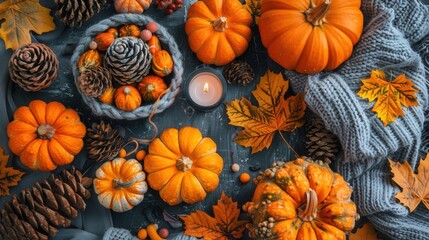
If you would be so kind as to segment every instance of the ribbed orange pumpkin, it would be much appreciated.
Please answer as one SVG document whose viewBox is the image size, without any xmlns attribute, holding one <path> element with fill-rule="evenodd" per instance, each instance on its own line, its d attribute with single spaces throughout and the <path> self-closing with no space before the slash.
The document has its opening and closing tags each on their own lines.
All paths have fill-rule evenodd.
<svg viewBox="0 0 429 240">
<path fill-rule="evenodd" d="M 105 207 L 111 209 L 116 212 L 124 212 L 130 210 L 144 200 L 144 195 L 147 191 L 147 184 L 145 180 L 146 176 L 142 169 L 141 163 L 134 159 L 125 160 L 124 158 L 117 158 L 112 161 L 105 162 L 96 172 L 96 177 L 94 180 L 94 189 L 96 194 L 98 194 L 98 201 Z"/>
<path fill-rule="evenodd" d="M 169 75 L 173 70 L 174 63 L 172 58 L 168 51 L 164 50 L 159 50 L 152 55 L 152 68 L 153 72 L 159 76 L 163 77 Z"/>
<path fill-rule="evenodd" d="M 138 89 L 142 97 L 143 101 L 150 102 L 157 100 L 160 95 L 167 89 L 167 86 L 162 78 L 158 76 L 152 75 L 147 75 L 149 76 L 145 76 L 138 86 Z"/>
<path fill-rule="evenodd" d="M 203 63 L 221 66 L 225 65 L 244 53 L 248 46 L 248 43 L 251 37 L 251 31 L 250 26 L 252 22 L 252 18 L 250 14 L 238 0 L 201 0 L 193 4 L 189 9 L 185 29 L 188 36 L 188 41 L 191 49 Z"/>
<path fill-rule="evenodd" d="M 28 106 L 23 106 L 17 109 L 14 114 L 14 120 L 7 125 L 7 134 L 10 139 L 8 144 L 11 151 L 15 154 L 20 157 L 22 163 L 29 168 L 34 170 L 51 171 L 62 165 L 70 164 L 83 147 L 83 138 L 86 133 L 86 127 L 80 120 L 79 115 L 73 109 L 66 109 L 64 105 L 58 102 L 51 102 L 47 104 L 40 100 L 33 100 Z"/>
<path fill-rule="evenodd" d="M 97 49 L 101 51 L 105 51 L 117 37 L 118 35 L 118 31 L 114 28 L 110 28 L 105 32 L 101 33 L 96 36 L 94 40 L 97 44 Z"/>
<path fill-rule="evenodd" d="M 143 11 L 149 8 L 152 1 L 153 0 L 114 0 L 114 2 L 115 10 L 119 13 L 134 13 L 139 14 L 145 12 Z"/>
<path fill-rule="evenodd" d="M 263 45 L 268 49 L 268 53 L 271 58 L 285 68 L 291 70 L 295 70 L 300 73 L 311 74 L 317 73 L 323 70 L 332 70 L 336 68 L 351 56 L 353 50 L 353 46 L 358 42 L 362 33 L 363 25 L 363 15 L 360 9 L 361 0 L 297 0 L 293 1 L 277 0 L 263 0 L 261 8 L 261 16 L 259 20 L 259 29 Z"/>
<path fill-rule="evenodd" d="M 156 36 L 154 34 L 148 42 L 149 50 L 152 55 L 156 53 L 161 50 L 161 44 L 159 38 Z"/>
<path fill-rule="evenodd" d="M 88 50 L 81 55 L 78 61 L 77 66 L 79 70 L 79 72 L 84 72 L 85 70 L 86 69 L 90 67 L 97 67 L 101 65 L 101 56 L 97 50 Z"/>
<path fill-rule="evenodd" d="M 357 216 L 355 204 L 350 199 L 352 191 L 341 175 L 332 172 L 329 166 L 300 159 L 285 163 L 279 162 L 274 164 L 273 168 L 265 170 L 264 174 L 256 179 L 257 185 L 251 202 L 246 203 L 243 207 L 252 217 L 253 222 L 247 226 L 250 230 L 249 235 L 254 238 L 263 239 L 293 240 L 297 239 L 314 240 L 330 239 L 335 240 L 346 240 L 345 231 L 350 231 L 354 228 L 355 220 Z"/>
<path fill-rule="evenodd" d="M 105 103 L 111 105 L 113 104 L 114 98 L 114 97 L 116 90 L 114 87 L 111 87 L 107 89 L 103 94 L 99 96 L 99 100 L 103 103 Z"/>
<path fill-rule="evenodd" d="M 138 26 L 133 24 L 128 24 L 130 25 L 125 25 L 121 27 L 120 26 L 119 32 L 119 36 L 122 37 L 130 36 L 138 38 L 140 35 L 140 30 Z"/>
<path fill-rule="evenodd" d="M 193 203 L 204 200 L 208 192 L 214 191 L 217 187 L 219 183 L 219 176 L 223 167 L 223 160 L 221 156 L 216 153 L 216 143 L 210 138 L 203 138 L 201 133 L 197 128 L 189 127 L 185 127 L 180 129 L 171 128 L 164 130 L 160 137 L 152 141 L 148 150 L 149 152 L 144 161 L 144 169 L 148 176 L 148 182 L 151 188 L 159 191 L 161 198 L 170 205 L 176 205 L 183 201 L 187 203 Z"/>
<path fill-rule="evenodd" d="M 118 88 L 115 93 L 115 103 L 118 108 L 125 111 L 132 111 L 134 110 L 141 105 L 141 97 L 137 89 L 134 87 L 130 85 L 126 85 Z"/>
</svg>

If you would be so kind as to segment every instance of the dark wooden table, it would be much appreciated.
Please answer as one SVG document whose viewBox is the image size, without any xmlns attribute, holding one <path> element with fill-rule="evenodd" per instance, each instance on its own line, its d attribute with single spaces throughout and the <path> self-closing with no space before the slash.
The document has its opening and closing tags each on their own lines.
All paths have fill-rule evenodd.
<svg viewBox="0 0 429 240">
<path fill-rule="evenodd" d="M 251 199 L 254 187 L 252 182 L 242 185 L 237 178 L 241 172 L 249 172 L 253 178 L 259 171 L 251 171 L 249 167 L 264 169 L 269 166 L 275 160 L 289 160 L 295 157 L 278 135 L 274 139 L 272 146 L 267 150 L 251 155 L 250 149 L 241 147 L 232 140 L 240 129 L 229 125 L 224 104 L 213 111 L 206 113 L 197 111 L 191 107 L 184 97 L 184 93 L 180 93 L 172 106 L 162 113 L 155 115 L 153 120 L 161 131 L 167 128 L 180 128 L 184 126 L 191 126 L 199 128 L 205 136 L 211 137 L 217 144 L 219 154 L 224 158 L 224 166 L 219 186 L 214 192 L 210 193 L 204 201 L 192 205 L 182 204 L 175 206 L 169 206 L 160 199 L 158 192 L 149 190 L 142 203 L 130 211 L 123 213 L 112 213 L 113 226 L 128 229 L 136 235 L 137 230 L 150 222 L 145 215 L 155 208 L 165 209 L 172 214 L 188 214 L 197 209 L 212 213 L 211 207 L 224 192 L 238 202 L 240 206 Z M 99 14 L 79 28 L 74 29 L 58 27 L 56 31 L 39 36 L 35 40 L 44 43 L 53 49 L 60 61 L 60 67 L 58 78 L 50 88 L 34 93 L 28 93 L 9 83 L 7 71 L 7 62 L 12 52 L 11 50 L 4 51 L 4 44 L 0 44 L 0 110 L 8 109 L 5 115 L 3 110 L 0 119 L 0 145 L 6 148 L 7 138 L 4 132 L 8 121 L 11 117 L 14 106 L 27 105 L 31 100 L 40 99 L 47 101 L 60 101 L 68 107 L 73 108 L 78 111 L 84 123 L 88 126 L 95 121 L 101 121 L 100 117 L 94 115 L 82 100 L 74 84 L 70 61 L 71 56 L 77 43 L 87 28 L 101 20 L 115 14 L 112 4 L 107 4 Z M 184 58 L 184 78 L 198 66 L 202 64 L 196 57 L 189 48 L 184 28 L 187 10 L 191 2 L 185 1 L 184 7 L 172 15 L 166 15 L 153 6 L 143 14 L 153 18 L 159 23 L 166 27 L 175 38 Z M 251 92 L 259 81 L 259 77 L 269 68 L 276 71 L 280 71 L 280 67 L 268 59 L 266 50 L 261 43 L 257 27 L 253 27 L 253 35 L 246 53 L 240 58 L 250 62 L 255 72 L 255 79 L 252 84 L 245 86 L 228 85 L 228 90 L 225 102 L 244 97 L 251 98 Z M 126 131 L 127 136 L 141 138 L 147 138 L 151 136 L 153 130 L 145 119 L 130 121 L 119 121 L 106 118 L 103 119 Z M 14 158 L 13 166 L 27 171 L 21 184 L 13 189 L 14 194 L 21 189 L 32 185 L 36 180 L 47 176 L 46 173 L 28 171 L 19 164 L 18 158 Z M 286 132 L 285 136 L 299 154 L 304 153 L 304 129 L 302 128 L 290 134 Z M 73 163 L 80 168 L 88 167 L 86 153 L 82 152 Z M 234 161 L 242 167 L 239 173 L 234 173 L 229 169 Z M 101 208 L 94 196 L 88 203 L 88 208 Z M 167 223 L 159 218 L 155 218 L 161 227 L 168 227 Z M 54 6 L 52 2 L 48 2 L 44 5 Z M 0 203 L 10 198 L 2 197 Z M 103 229 L 98 229 L 96 234 L 101 234 Z M 104 221 L 94 217 L 92 221 Z M 174 233 L 181 230 L 174 230 L 170 228 Z"/>
</svg>

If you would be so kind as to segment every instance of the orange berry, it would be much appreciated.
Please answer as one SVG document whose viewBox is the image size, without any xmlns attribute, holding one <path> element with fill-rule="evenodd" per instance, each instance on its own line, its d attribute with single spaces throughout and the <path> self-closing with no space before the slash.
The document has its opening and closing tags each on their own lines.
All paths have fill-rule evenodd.
<svg viewBox="0 0 429 240">
<path fill-rule="evenodd" d="M 141 150 L 137 152 L 136 155 L 136 159 L 139 161 L 143 161 L 146 155 L 146 151 L 145 150 Z"/>
<path fill-rule="evenodd" d="M 119 153 L 118 157 L 123 158 L 125 158 L 127 154 L 126 150 L 125 149 L 121 149 Z"/>
<path fill-rule="evenodd" d="M 144 228 L 143 228 L 139 230 L 137 236 L 139 239 L 143 240 L 147 238 L 148 234 L 147 235 L 147 230 Z"/>
<path fill-rule="evenodd" d="M 250 181 L 251 177 L 248 173 L 245 172 L 241 174 L 239 178 L 241 182 L 242 183 L 244 184 Z"/>
</svg>

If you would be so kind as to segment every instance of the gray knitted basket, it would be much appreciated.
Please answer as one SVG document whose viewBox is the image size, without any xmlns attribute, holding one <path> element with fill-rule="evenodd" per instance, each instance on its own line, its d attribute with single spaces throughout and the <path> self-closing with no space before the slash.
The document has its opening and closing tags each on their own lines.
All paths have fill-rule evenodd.
<svg viewBox="0 0 429 240">
<path fill-rule="evenodd" d="M 107 19 L 103 20 L 97 24 L 87 29 L 83 37 L 76 48 L 71 59 L 72 66 L 75 84 L 78 86 L 77 80 L 79 75 L 77 64 L 79 58 L 87 49 L 89 44 L 95 37 L 98 34 L 105 31 L 111 27 L 117 27 L 126 24 L 135 24 L 139 26 L 144 26 L 149 22 L 154 22 L 153 18 L 137 14 L 117 14 Z M 158 24 L 158 29 L 156 34 L 160 41 L 171 54 L 174 62 L 174 69 L 171 77 L 170 90 L 161 98 L 157 109 L 155 113 L 160 113 L 173 104 L 176 96 L 180 90 L 180 85 L 182 84 L 183 64 L 182 56 L 173 36 L 169 34 L 165 28 Z M 86 104 L 90 107 L 94 114 L 101 116 L 103 115 L 115 119 L 122 119 L 131 120 L 148 117 L 153 110 L 154 104 L 141 106 L 130 112 L 120 110 L 114 106 L 103 103 L 92 97 L 87 96 L 79 91 Z"/>
</svg>

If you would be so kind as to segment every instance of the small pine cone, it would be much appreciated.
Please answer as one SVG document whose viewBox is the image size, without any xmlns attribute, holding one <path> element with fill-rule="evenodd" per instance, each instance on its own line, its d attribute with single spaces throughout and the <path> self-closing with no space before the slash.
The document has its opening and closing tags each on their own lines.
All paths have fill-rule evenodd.
<svg viewBox="0 0 429 240">
<path fill-rule="evenodd" d="M 106 3 L 106 0 L 55 0 L 57 7 L 55 14 L 59 19 L 65 26 L 74 27 L 80 27 L 84 21 L 88 20 L 100 11 L 102 5 Z"/>
<path fill-rule="evenodd" d="M 112 86 L 111 73 L 110 75 L 109 71 L 102 67 L 91 67 L 82 72 L 78 78 L 78 82 L 79 88 L 81 92 L 88 96 L 97 97 L 104 93 L 106 90 Z"/>
<path fill-rule="evenodd" d="M 122 85 L 126 85 L 140 82 L 144 76 L 148 74 L 151 67 L 152 56 L 149 51 L 149 46 L 141 39 L 132 37 L 116 38 L 113 43 L 108 47 L 104 60 L 104 65 L 110 72 L 115 81 Z"/>
<path fill-rule="evenodd" d="M 124 141 L 122 137 L 119 133 L 118 129 L 112 128 L 110 124 L 105 124 L 102 120 L 100 124 L 94 123 L 92 125 L 87 131 L 86 148 L 89 158 L 95 161 L 110 160 L 114 159 L 116 157 L 123 146 Z"/>
<path fill-rule="evenodd" d="M 338 138 L 332 133 L 327 130 L 322 119 L 318 117 L 315 117 L 307 121 L 306 130 L 307 128 L 307 136 L 308 140 L 306 143 L 306 147 L 308 151 L 308 156 L 315 160 L 320 160 L 324 162 L 329 163 L 333 161 L 336 157 L 341 147 Z"/>
<path fill-rule="evenodd" d="M 56 56 L 50 48 L 43 44 L 39 43 L 30 43 L 16 50 L 13 54 L 9 62 L 9 72 L 12 81 L 17 84 L 26 91 L 37 91 L 51 86 L 54 80 L 56 79 L 59 66 L 59 62 Z"/>
<path fill-rule="evenodd" d="M 247 62 L 241 61 L 233 61 L 225 66 L 223 72 L 223 74 L 228 82 L 228 83 L 233 84 L 246 85 L 248 84 L 252 81 L 254 77 L 254 73 L 252 67 Z"/>
</svg>

